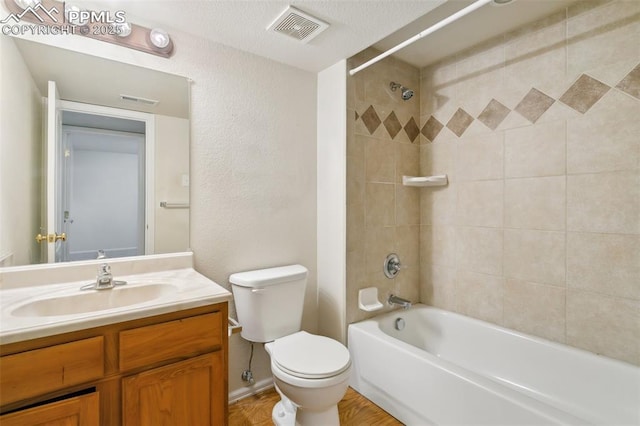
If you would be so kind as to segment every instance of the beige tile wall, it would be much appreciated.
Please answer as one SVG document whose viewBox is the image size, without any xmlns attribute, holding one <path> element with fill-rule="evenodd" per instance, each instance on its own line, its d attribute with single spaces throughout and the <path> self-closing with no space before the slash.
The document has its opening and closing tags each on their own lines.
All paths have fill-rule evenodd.
<svg viewBox="0 0 640 426">
<path fill-rule="evenodd" d="M 369 314 L 358 309 L 358 289 L 374 286 L 378 287 L 381 300 L 386 300 L 390 294 L 394 293 L 414 301 L 419 300 L 420 242 L 420 189 L 405 187 L 401 184 L 403 175 L 418 175 L 420 168 L 419 124 L 420 110 L 420 78 L 419 69 L 393 58 L 388 58 L 374 66 L 348 79 L 348 111 L 349 123 L 347 141 L 347 321 L 351 323 L 376 314 Z M 389 253 L 397 253 L 406 268 L 393 280 L 386 278 L 383 273 L 383 261 Z M 402 101 L 399 90 L 394 92 L 389 88 L 392 80 L 416 91 L 414 97 L 407 101 Z M 349 60 L 349 68 L 354 67 L 376 55 L 377 51 L 368 49 Z"/>
<path fill-rule="evenodd" d="M 420 189 L 420 294 L 423 302 L 632 363 L 640 364 L 640 42 L 640 2 L 635 0 L 580 2 L 574 7 L 421 70 L 420 145 L 420 170 L 423 175 L 447 173 L 451 182 L 446 188 Z M 369 232 L 369 225 L 386 227 L 393 224 L 392 202 L 372 216 L 377 220 L 358 229 Z M 392 188 L 366 190 L 365 201 L 393 196 Z M 374 238 L 392 248 L 395 241 L 392 232 Z M 460 120 L 461 110 L 473 118 L 471 123 Z"/>
</svg>

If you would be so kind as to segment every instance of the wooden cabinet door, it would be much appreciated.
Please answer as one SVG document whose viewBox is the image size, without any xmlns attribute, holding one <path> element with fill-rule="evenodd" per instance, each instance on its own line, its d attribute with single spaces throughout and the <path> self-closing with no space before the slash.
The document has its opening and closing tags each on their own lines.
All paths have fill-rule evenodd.
<svg viewBox="0 0 640 426">
<path fill-rule="evenodd" d="M 123 426 L 217 426 L 226 424 L 225 372 L 223 370 L 223 351 L 215 352 L 140 373 L 123 379 L 122 383 L 123 405 Z"/>
<path fill-rule="evenodd" d="M 99 426 L 99 403 L 98 392 L 71 398 L 0 416 L 0 424 L 3 426 Z"/>
</svg>

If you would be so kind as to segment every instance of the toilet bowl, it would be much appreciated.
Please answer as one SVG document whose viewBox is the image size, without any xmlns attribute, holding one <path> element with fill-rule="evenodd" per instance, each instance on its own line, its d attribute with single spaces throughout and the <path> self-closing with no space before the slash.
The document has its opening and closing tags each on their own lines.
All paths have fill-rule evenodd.
<svg viewBox="0 0 640 426">
<path fill-rule="evenodd" d="M 338 342 L 329 338 L 301 331 L 266 344 L 265 348 L 271 357 L 271 369 L 276 387 L 283 400 L 273 408 L 272 419 L 277 426 L 287 426 L 296 424 L 308 426 L 317 426 L 340 425 L 337 404 L 343 397 L 347 389 L 351 370 L 351 364 L 348 350 Z"/>
<path fill-rule="evenodd" d="M 265 348 L 271 358 L 271 368 L 276 388 L 282 399 L 274 407 L 272 417 L 275 424 L 281 426 L 339 426 L 339 418 L 337 405 L 346 393 L 351 369 L 349 350 L 336 340 L 301 331 L 301 321 L 308 270 L 300 265 L 285 266 L 232 274 L 229 278 L 234 296 L 238 319 L 242 326 L 241 336 L 249 341 L 265 343 Z"/>
</svg>

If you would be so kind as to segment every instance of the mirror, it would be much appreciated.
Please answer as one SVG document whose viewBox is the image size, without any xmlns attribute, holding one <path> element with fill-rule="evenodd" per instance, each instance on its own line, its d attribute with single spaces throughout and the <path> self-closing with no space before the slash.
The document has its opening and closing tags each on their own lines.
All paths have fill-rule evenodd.
<svg viewBox="0 0 640 426">
<path fill-rule="evenodd" d="M 0 267 L 57 261 L 95 259 L 101 250 L 109 257 L 186 251 L 189 247 L 189 98 L 190 82 L 187 78 L 8 36 L 0 36 L 0 52 L 2 59 L 0 78 Z M 56 149 L 47 148 L 48 136 L 56 133 Z M 49 95 L 53 83 L 59 101 Z M 55 104 L 53 121 L 47 107 Z M 125 182 L 124 175 L 133 175 L 134 182 Z M 134 142 L 133 148 L 125 144 L 126 137 Z M 133 168 L 124 170 L 124 164 L 131 164 Z M 123 235 L 121 241 L 116 238 L 118 231 Z M 55 196 L 47 201 L 47 192 Z M 54 221 L 47 210 L 54 211 Z M 35 241 L 38 233 L 42 242 Z"/>
</svg>

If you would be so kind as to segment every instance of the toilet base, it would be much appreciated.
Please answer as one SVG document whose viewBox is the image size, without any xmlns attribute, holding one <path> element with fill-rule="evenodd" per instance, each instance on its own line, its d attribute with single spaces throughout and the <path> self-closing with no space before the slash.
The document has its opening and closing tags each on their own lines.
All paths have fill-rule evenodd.
<svg viewBox="0 0 640 426">
<path fill-rule="evenodd" d="M 274 407 L 272 411 L 272 420 L 276 426 L 295 426 L 296 422 L 296 409 L 292 405 L 293 411 L 288 410 L 285 406 L 284 401 L 279 401 Z"/>
<path fill-rule="evenodd" d="M 324 411 L 306 411 L 295 407 L 289 400 L 285 398 L 277 403 L 272 410 L 272 420 L 276 426 L 339 426 L 339 413 L 336 405 Z"/>
<path fill-rule="evenodd" d="M 340 426 L 339 415 L 337 405 L 335 405 L 324 411 L 311 411 L 298 409 L 296 415 L 296 425 L 309 426 Z"/>
</svg>

